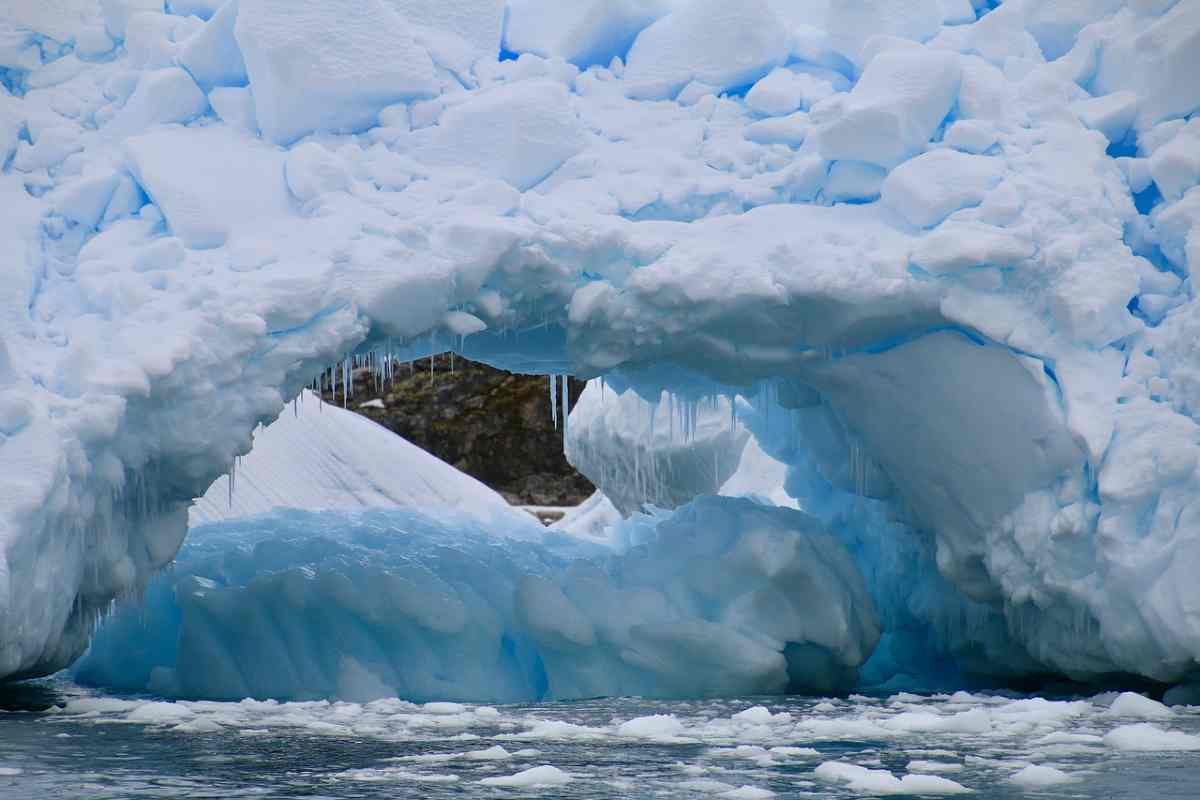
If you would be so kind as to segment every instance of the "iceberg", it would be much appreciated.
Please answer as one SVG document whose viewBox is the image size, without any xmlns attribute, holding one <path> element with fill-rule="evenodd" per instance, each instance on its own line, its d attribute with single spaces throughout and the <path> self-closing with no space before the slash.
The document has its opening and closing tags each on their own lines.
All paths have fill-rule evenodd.
<svg viewBox="0 0 1200 800">
<path fill-rule="evenodd" d="M 1200 256 L 1200 174 L 1194 162 L 1200 5 L 1091 0 L 1052 10 L 1032 0 L 985 4 L 828 1 L 799 11 L 782 2 L 590 3 L 532 25 L 539 3 L 233 0 L 223 4 L 77 0 L 66 14 L 22 2 L 0 13 L 0 388 L 0 677 L 46 675 L 77 660 L 113 599 L 142 593 L 185 541 L 189 506 L 251 449 L 252 434 L 320 377 L 448 350 L 521 372 L 603 378 L 653 403 L 742 409 L 756 449 L 787 468 L 783 482 L 751 499 L 705 498 L 738 474 L 732 456 L 700 485 L 696 469 L 625 481 L 624 512 L 670 497 L 678 516 L 703 509 L 784 531 L 816 559 L 822 529 L 852 555 L 844 586 L 821 599 L 856 596 L 859 574 L 883 630 L 876 649 L 865 616 L 821 656 L 842 675 L 873 654 L 902 666 L 924 650 L 955 668 L 1099 680 L 1117 673 L 1184 685 L 1198 681 L 1200 610 L 1189 577 L 1200 556 L 1200 314 L 1192 274 Z M 789 686 L 781 642 L 810 632 L 801 624 L 759 649 L 729 645 L 761 686 Z M 587 627 L 553 618 L 537 629 L 569 643 Z M 553 607 L 554 570 L 535 570 L 531 591 Z M 647 440 L 645 465 L 677 458 Z M 589 677 L 566 671 L 560 685 L 586 691 Z M 781 490 L 803 511 L 765 507 Z M 628 680 L 644 689 L 652 656 Z"/>
</svg>

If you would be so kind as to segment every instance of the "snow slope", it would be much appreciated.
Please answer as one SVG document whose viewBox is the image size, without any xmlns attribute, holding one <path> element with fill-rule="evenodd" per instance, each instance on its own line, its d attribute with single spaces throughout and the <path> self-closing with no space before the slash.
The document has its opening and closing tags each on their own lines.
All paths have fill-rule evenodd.
<svg viewBox="0 0 1200 800">
<path fill-rule="evenodd" d="M 944 630 L 946 640 L 999 629 L 1030 668 L 1084 678 L 1124 671 L 1167 682 L 1197 677 L 1199 611 L 1188 575 L 1200 557 L 1199 311 L 1190 274 L 1200 256 L 1200 172 L 1196 162 L 1200 8 L 1195 2 L 1005 2 L 972 21 L 963 4 L 886 0 L 858 3 L 596 3 L 521 31 L 518 22 L 539 3 L 299 2 L 235 0 L 204 19 L 165 12 L 154 0 L 11 2 L 0 13 L 0 237 L 0 657 L 0 675 L 45 674 L 73 660 L 111 598 L 138 590 L 180 547 L 189 505 L 250 448 L 250 435 L 331 364 L 379 365 L 382 349 L 409 356 L 450 349 L 525 372 L 603 375 L 652 399 L 669 389 L 682 405 L 765 395 L 796 425 L 756 437 L 760 449 L 789 465 L 789 495 L 883 560 L 888 530 L 908 531 L 923 557 L 895 563 L 857 559 L 877 602 L 885 599 L 890 565 L 918 571 L 934 605 L 974 604 L 988 624 Z M 894 624 L 937 611 L 880 608 L 885 629 Z M 495 42 L 522 52 L 498 61 Z"/>
<path fill-rule="evenodd" d="M 428 514 L 444 508 L 481 521 L 527 521 L 527 516 L 512 507 L 494 491 L 364 417 L 324 402 L 307 390 L 277 420 L 255 432 L 253 451 L 239 459 L 232 476 L 221 476 L 189 511 L 190 528 L 265 513 L 280 507 L 311 510 L 401 507 L 424 509 Z"/>
</svg>

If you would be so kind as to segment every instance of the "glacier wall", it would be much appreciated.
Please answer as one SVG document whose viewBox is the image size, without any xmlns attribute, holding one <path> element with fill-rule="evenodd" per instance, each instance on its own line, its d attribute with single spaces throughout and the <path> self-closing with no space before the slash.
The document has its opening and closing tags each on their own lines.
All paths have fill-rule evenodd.
<svg viewBox="0 0 1200 800">
<path fill-rule="evenodd" d="M 183 541 L 188 506 L 249 447 L 251 433 L 333 362 L 380 347 L 413 354 L 449 348 L 523 372 L 628 375 L 649 398 L 666 389 L 687 402 L 771 383 L 799 428 L 787 463 L 870 502 L 924 536 L 940 577 L 1045 668 L 1081 678 L 1125 671 L 1168 682 L 1195 675 L 1199 608 L 1186 576 L 1197 561 L 1200 323 L 1190 270 L 1200 257 L 1199 7 L 1183 0 L 968 3 L 742 2 L 592 3 L 551 15 L 535 0 L 164 3 L 153 0 L 17 2 L 0 11 L 0 233 L 6 243 L 0 289 L 0 675 L 46 674 L 76 658 L 111 598 L 138 591 Z"/>
</svg>

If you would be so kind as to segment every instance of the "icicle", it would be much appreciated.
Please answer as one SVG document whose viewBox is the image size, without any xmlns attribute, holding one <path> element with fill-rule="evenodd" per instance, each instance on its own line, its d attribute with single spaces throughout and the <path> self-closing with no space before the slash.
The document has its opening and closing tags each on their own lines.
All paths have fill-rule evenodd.
<svg viewBox="0 0 1200 800">
<path fill-rule="evenodd" d="M 562 426 L 564 441 L 564 449 L 568 432 L 569 420 L 569 375 L 562 375 L 562 410 L 563 422 Z"/>
<path fill-rule="evenodd" d="M 232 510 L 232 503 L 235 487 L 235 481 L 237 461 L 236 456 L 230 468 L 228 476 L 228 504 L 229 510 Z"/>
<path fill-rule="evenodd" d="M 554 428 L 558 430 L 557 407 L 557 395 L 556 376 L 552 373 L 548 375 L 549 381 L 549 387 L 551 411 Z"/>
</svg>

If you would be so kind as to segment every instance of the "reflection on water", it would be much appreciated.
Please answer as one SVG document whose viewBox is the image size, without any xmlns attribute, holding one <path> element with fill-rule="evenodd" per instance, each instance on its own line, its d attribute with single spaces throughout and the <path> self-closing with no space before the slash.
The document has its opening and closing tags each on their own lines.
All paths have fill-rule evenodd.
<svg viewBox="0 0 1200 800">
<path fill-rule="evenodd" d="M 764 698 L 668 702 L 626 698 L 491 708 L 444 703 L 419 706 L 392 699 L 367 703 L 162 703 L 149 698 L 101 696 L 60 681 L 43 681 L 0 688 L 0 798 L 259 797 L 615 797 L 838 798 L 971 790 L 976 798 L 1038 797 L 1195 799 L 1200 793 L 1200 708 L 1171 710 L 1134 696 L 1101 696 L 1072 701 L 961 694 L 930 697 Z"/>
</svg>

